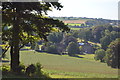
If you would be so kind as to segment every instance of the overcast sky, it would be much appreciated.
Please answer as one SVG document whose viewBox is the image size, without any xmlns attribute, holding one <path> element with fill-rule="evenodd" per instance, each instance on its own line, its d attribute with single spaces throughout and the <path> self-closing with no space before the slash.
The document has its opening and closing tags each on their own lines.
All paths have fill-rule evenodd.
<svg viewBox="0 0 120 80">
<path fill-rule="evenodd" d="M 60 3 L 64 6 L 61 11 L 53 10 L 53 12 L 48 12 L 48 15 L 51 16 L 59 16 L 59 17 L 63 16 L 67 16 L 80 17 L 96 18 L 110 19 L 114 19 L 112 20 L 116 19 L 117 21 L 118 17 L 118 4 L 119 0 L 59 0 Z"/>
</svg>

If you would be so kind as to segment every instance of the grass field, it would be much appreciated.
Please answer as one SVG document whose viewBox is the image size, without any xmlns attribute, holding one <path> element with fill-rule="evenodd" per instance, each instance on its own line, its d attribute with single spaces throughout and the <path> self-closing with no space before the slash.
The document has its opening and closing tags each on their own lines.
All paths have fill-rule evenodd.
<svg viewBox="0 0 120 80">
<path fill-rule="evenodd" d="M 60 55 L 56 55 L 44 53 L 42 53 L 31 51 L 21 51 L 20 54 L 21 57 L 20 58 L 21 62 L 25 64 L 26 65 L 28 65 L 34 63 L 40 62 L 43 66 L 44 67 L 43 70 L 47 73 L 53 78 L 117 78 L 118 74 L 117 75 L 118 71 L 119 70 L 111 68 L 106 65 L 106 63 L 101 63 L 97 61 L 94 61 L 93 57 L 94 57 L 93 53 L 91 56 L 91 54 L 85 55 L 78 55 L 84 58 L 82 58 L 70 57 L 66 55 L 62 56 Z M 8 58 L 9 56 L 8 52 L 7 54 Z"/>
<path fill-rule="evenodd" d="M 80 28 L 69 28 L 72 30 L 80 30 Z"/>
</svg>

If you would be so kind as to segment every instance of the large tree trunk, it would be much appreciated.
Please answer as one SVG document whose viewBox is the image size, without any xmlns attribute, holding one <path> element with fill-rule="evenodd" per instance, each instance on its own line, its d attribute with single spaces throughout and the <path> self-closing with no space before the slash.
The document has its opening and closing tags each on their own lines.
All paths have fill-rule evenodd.
<svg viewBox="0 0 120 80">
<path fill-rule="evenodd" d="M 13 72 L 17 72 L 19 67 L 19 62 L 20 64 L 19 59 L 19 26 L 17 22 L 17 20 L 15 20 L 15 22 L 13 26 L 13 32 L 12 39 L 11 52 L 10 51 L 11 55 L 11 69 Z"/>
</svg>

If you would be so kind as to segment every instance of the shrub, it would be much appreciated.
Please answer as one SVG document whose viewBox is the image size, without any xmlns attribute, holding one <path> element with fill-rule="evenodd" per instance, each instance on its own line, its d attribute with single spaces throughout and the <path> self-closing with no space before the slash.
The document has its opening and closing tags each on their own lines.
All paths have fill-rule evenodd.
<svg viewBox="0 0 120 80">
<path fill-rule="evenodd" d="M 2 71 L 3 73 L 6 72 L 10 71 L 10 67 L 5 65 L 2 66 Z"/>
<path fill-rule="evenodd" d="M 41 69 L 43 68 L 40 63 L 36 63 L 35 67 L 36 65 L 36 76 L 39 76 L 37 77 L 42 76 L 42 72 L 43 73 Z"/>
<path fill-rule="evenodd" d="M 25 65 L 22 63 L 21 62 L 18 68 L 18 73 L 23 73 L 25 70 Z"/>
<path fill-rule="evenodd" d="M 68 54 L 68 55 L 73 56 L 76 54 L 79 54 L 80 52 L 78 44 L 74 42 L 70 42 L 67 48 Z"/>
<path fill-rule="evenodd" d="M 29 76 L 31 76 L 35 73 L 36 69 L 35 65 L 33 64 L 29 65 L 26 69 L 26 72 L 25 73 Z"/>
<path fill-rule="evenodd" d="M 33 77 L 37 77 L 44 78 L 48 78 L 49 76 L 42 71 L 42 67 L 43 68 L 40 63 L 35 63 L 37 64 L 33 64 L 29 65 L 26 69 L 26 72 L 24 72 L 28 75 L 26 76 Z"/>
</svg>

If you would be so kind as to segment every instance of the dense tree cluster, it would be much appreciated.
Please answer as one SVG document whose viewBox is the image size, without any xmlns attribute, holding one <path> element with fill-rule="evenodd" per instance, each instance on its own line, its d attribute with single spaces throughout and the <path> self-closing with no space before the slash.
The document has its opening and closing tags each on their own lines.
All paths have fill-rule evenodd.
<svg viewBox="0 0 120 80">
<path fill-rule="evenodd" d="M 120 68 L 120 38 L 117 38 L 115 41 L 111 42 L 109 46 L 108 47 L 107 51 L 105 52 L 107 52 L 106 55 L 106 61 L 108 65 L 109 66 L 110 66 L 114 68 Z"/>
<path fill-rule="evenodd" d="M 118 59 L 119 53 L 118 55 L 119 49 L 118 51 L 119 45 L 119 39 L 116 38 L 120 38 L 120 27 L 113 26 L 109 25 L 102 25 L 100 26 L 96 26 L 89 28 L 81 28 L 80 30 L 74 31 L 76 30 L 71 31 L 72 36 L 73 36 L 80 39 L 84 40 L 84 42 L 90 41 L 96 43 L 100 43 L 101 45 L 102 46 L 98 48 L 97 46 L 93 47 L 95 48 L 95 60 L 100 60 L 101 62 L 105 62 L 110 66 L 114 68 L 119 68 L 118 62 L 119 60 L 118 61 L 119 57 Z"/>
</svg>

